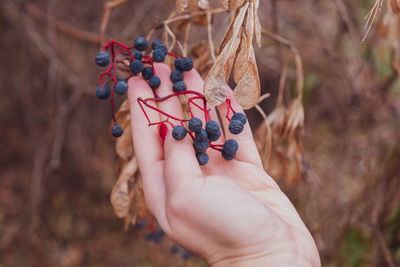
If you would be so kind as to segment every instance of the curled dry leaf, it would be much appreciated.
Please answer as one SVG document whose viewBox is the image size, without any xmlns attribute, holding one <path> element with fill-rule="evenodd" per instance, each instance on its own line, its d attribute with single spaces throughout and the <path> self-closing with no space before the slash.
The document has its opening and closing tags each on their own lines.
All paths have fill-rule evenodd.
<svg viewBox="0 0 400 267">
<path fill-rule="evenodd" d="M 220 4 L 221 8 L 226 9 L 228 8 L 228 1 L 230 0 L 220 0 Z"/>
<path fill-rule="evenodd" d="M 231 10 L 235 10 L 239 8 L 244 4 L 245 0 L 229 0 L 228 3 L 228 9 Z"/>
<path fill-rule="evenodd" d="M 132 199 L 134 197 L 132 184 L 134 180 L 134 175 L 138 169 L 136 158 L 133 158 L 123 166 L 118 179 L 112 190 L 110 199 L 115 213 L 117 217 L 122 218 L 126 217 L 128 214 Z"/>
<path fill-rule="evenodd" d="M 260 83 L 259 78 L 258 71 L 254 55 L 254 51 L 252 45 L 250 47 L 250 60 L 248 65 L 246 69 L 247 69 L 244 75 L 239 82 L 233 92 L 235 98 L 244 109 L 249 109 L 256 105 L 260 96 Z"/>
<path fill-rule="evenodd" d="M 254 26 L 254 22 L 253 3 L 251 2 L 249 6 L 248 11 L 246 17 L 246 21 L 244 29 L 243 29 L 239 48 L 236 57 L 233 69 L 233 76 L 236 83 L 240 81 L 245 73 L 249 62 L 250 52 L 251 41 L 253 38 Z"/>
<path fill-rule="evenodd" d="M 199 0 L 197 5 L 198 5 L 199 8 L 203 10 L 206 10 L 210 8 L 210 5 L 208 0 Z"/>
<path fill-rule="evenodd" d="M 289 136 L 293 136 L 296 131 L 303 131 L 304 127 L 304 111 L 303 106 L 301 100 L 301 98 L 297 98 L 290 103 L 286 113 L 286 122 L 285 127 L 283 131 L 284 134 L 288 134 Z"/>
<path fill-rule="evenodd" d="M 194 68 L 198 71 L 200 75 L 204 78 L 211 68 L 213 64 L 212 60 L 210 60 L 211 53 L 210 48 L 208 44 L 209 43 L 204 40 L 203 40 L 198 43 L 192 47 L 191 52 L 193 56 Z"/>
<path fill-rule="evenodd" d="M 221 6 L 224 8 L 227 3 L 229 10 L 236 10 L 234 18 L 231 22 L 221 44 L 219 55 L 205 80 L 204 91 L 207 100 L 211 105 L 215 106 L 220 104 L 226 100 L 227 95 L 225 91 L 228 80 L 232 72 L 233 78 L 237 85 L 234 90 L 234 96 L 244 109 L 248 109 L 256 105 L 260 94 L 260 84 L 256 62 L 252 42 L 255 34 L 259 46 L 261 43 L 261 29 L 257 16 L 258 0 L 245 1 L 237 0 L 230 0 L 228 1 L 221 1 Z"/>
<path fill-rule="evenodd" d="M 188 6 L 188 0 L 176 0 L 176 8 L 178 13 L 183 13 Z"/>
<path fill-rule="evenodd" d="M 117 154 L 120 158 L 124 160 L 128 160 L 133 157 L 134 152 L 133 149 L 132 136 L 130 124 L 130 117 L 129 115 L 129 120 L 127 121 L 123 124 L 121 124 L 123 128 L 123 135 L 119 138 L 116 139 L 115 147 Z"/>
<path fill-rule="evenodd" d="M 198 1 L 200 0 L 176 0 L 176 8 L 178 13 L 183 13 L 187 8 L 192 12 L 196 10 L 198 6 Z"/>
<path fill-rule="evenodd" d="M 236 53 L 240 43 L 241 37 L 242 27 L 243 23 L 249 3 L 248 2 L 235 14 L 237 14 L 233 22 L 229 28 L 227 34 L 229 37 L 229 41 L 226 37 L 224 40 L 228 40 L 227 42 L 223 42 L 221 46 L 221 51 L 216 61 L 207 76 L 205 80 L 204 89 L 204 93 L 207 100 L 210 105 L 216 106 L 220 104 L 225 101 L 227 97 L 226 88 L 228 79 L 233 66 L 234 61 Z"/>
<path fill-rule="evenodd" d="M 189 0 L 188 2 L 189 10 L 192 12 L 196 10 L 198 6 L 198 0 Z"/>
</svg>

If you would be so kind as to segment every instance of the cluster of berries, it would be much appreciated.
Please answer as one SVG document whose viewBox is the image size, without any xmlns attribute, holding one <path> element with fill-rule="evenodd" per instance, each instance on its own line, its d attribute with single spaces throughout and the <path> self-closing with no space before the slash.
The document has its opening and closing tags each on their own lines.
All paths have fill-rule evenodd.
<svg viewBox="0 0 400 267">
<path fill-rule="evenodd" d="M 145 51 L 149 49 L 149 43 L 145 38 L 141 37 L 135 40 L 133 46 L 127 46 L 121 43 L 112 40 L 104 46 L 103 51 L 97 53 L 95 59 L 96 64 L 103 67 L 109 66 L 106 72 L 102 73 L 99 80 L 100 85 L 96 91 L 96 96 L 100 99 L 108 99 L 111 95 L 112 112 L 114 124 L 111 131 L 113 136 L 118 137 L 123 134 L 123 130 L 121 126 L 117 124 L 114 112 L 114 104 L 113 99 L 114 93 L 121 95 L 125 94 L 128 89 L 127 81 L 134 76 L 141 75 L 143 79 L 147 81 L 150 87 L 153 89 L 154 97 L 145 99 L 139 98 L 137 100 L 148 121 L 149 125 L 159 125 L 163 126 L 164 122 L 168 123 L 173 127 L 172 136 L 177 140 L 182 140 L 189 134 L 193 141 L 193 145 L 196 157 L 200 165 L 204 165 L 208 163 L 209 157 L 206 151 L 209 148 L 219 151 L 224 159 L 229 160 L 234 159 L 238 150 L 238 143 L 232 139 L 228 140 L 223 144 L 214 144 L 220 137 L 222 133 L 220 126 L 216 121 L 210 119 L 209 109 L 204 95 L 198 92 L 189 90 L 183 80 L 183 72 L 193 70 L 193 63 L 191 59 L 186 57 L 179 57 L 170 53 L 165 45 L 161 41 L 156 40 L 151 43 L 152 52 L 151 56 Z M 187 120 L 175 117 L 162 111 L 148 102 L 161 102 L 171 97 L 176 97 L 182 95 L 188 96 L 187 104 L 191 119 Z M 170 79 L 173 83 L 173 93 L 160 97 L 155 90 L 161 85 L 161 79 L 155 74 L 154 62 L 164 62 L 167 55 L 171 56 L 175 58 L 174 64 L 175 68 L 170 74 Z M 229 99 L 226 99 L 227 113 L 225 117 L 230 122 L 228 128 L 231 134 L 236 135 L 242 132 L 247 121 L 246 114 L 235 112 L 232 107 Z M 166 120 L 158 122 L 151 122 L 146 113 L 145 107 L 150 108 L 166 116 Z M 122 63 L 129 67 L 129 76 L 126 78 L 117 78 L 117 70 L 124 70 L 117 65 Z M 204 114 L 206 123 L 203 128 L 202 120 L 194 116 L 191 110 L 193 106 L 201 110 Z M 114 85 L 112 90 L 107 84 L 110 80 Z M 195 99 L 202 101 L 202 106 L 195 103 Z M 178 127 L 169 120 L 174 120 L 179 122 Z M 111 55 L 105 51 L 108 49 L 111 51 Z M 188 121 L 187 130 L 184 125 Z M 229 118 L 230 111 L 234 114 Z M 164 138 L 162 134 L 160 130 L 160 136 Z"/>
<path fill-rule="evenodd" d="M 153 62 L 164 62 L 167 55 L 175 57 L 175 69 L 171 73 L 170 78 L 173 83 L 173 88 L 174 92 L 181 92 L 186 90 L 186 86 L 183 80 L 183 71 L 190 71 L 193 67 L 193 61 L 187 57 L 180 58 L 168 52 L 168 48 L 159 40 L 153 41 L 151 45 L 153 51 L 151 57 L 144 54 L 149 47 L 148 41 L 145 38 L 141 37 L 135 40 L 133 46 L 129 47 L 115 41 L 110 41 L 104 48 L 110 47 L 112 55 L 111 56 L 105 51 L 98 52 L 95 57 L 95 61 L 98 66 L 105 67 L 111 63 L 111 65 L 107 71 L 100 76 L 100 84 L 96 90 L 96 97 L 102 100 L 108 99 L 111 95 L 113 101 L 113 92 L 119 95 L 123 95 L 127 92 L 128 88 L 127 80 L 131 77 L 140 74 L 148 83 L 153 90 L 157 89 L 161 84 L 161 80 L 155 73 Z M 115 76 L 117 67 L 116 64 L 123 62 L 116 57 L 114 46 L 115 45 L 124 50 L 122 54 L 129 63 L 131 74 L 128 78 L 119 78 L 116 80 Z M 123 131 L 122 127 L 117 124 L 113 113 L 114 125 L 111 132 L 114 137 L 118 137 L 122 135 Z M 105 76 L 109 76 L 114 85 L 112 90 L 102 79 Z M 135 49 L 132 53 L 131 49 Z"/>
<path fill-rule="evenodd" d="M 196 157 L 200 165 L 204 165 L 208 163 L 209 157 L 206 151 L 208 147 L 212 146 L 212 142 L 216 141 L 220 138 L 221 134 L 220 126 L 217 122 L 213 120 L 209 120 L 206 124 L 204 130 L 203 128 L 202 121 L 198 118 L 194 117 L 190 119 L 188 125 L 189 131 L 192 132 L 191 136 L 193 137 L 194 132 L 193 145 L 194 149 L 196 153 Z M 242 113 L 235 113 L 232 117 L 229 126 L 229 131 L 233 134 L 239 134 L 243 131 L 244 125 L 247 121 L 246 115 Z M 222 157 L 228 160 L 234 159 L 238 150 L 238 142 L 232 139 L 228 139 L 223 145 L 222 149 L 220 149 Z M 177 140 L 181 140 L 185 138 L 188 132 L 186 128 L 182 125 L 178 125 L 173 128 L 172 134 L 173 138 Z"/>
</svg>

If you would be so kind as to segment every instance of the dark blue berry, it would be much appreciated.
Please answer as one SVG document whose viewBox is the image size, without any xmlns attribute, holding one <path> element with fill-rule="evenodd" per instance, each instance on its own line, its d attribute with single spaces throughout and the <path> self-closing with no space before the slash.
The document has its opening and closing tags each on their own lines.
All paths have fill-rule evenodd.
<svg viewBox="0 0 400 267">
<path fill-rule="evenodd" d="M 185 251 L 182 255 L 183 259 L 186 260 L 190 259 L 193 255 L 192 253 Z"/>
<path fill-rule="evenodd" d="M 105 85 L 101 85 L 97 87 L 96 92 L 96 97 L 99 99 L 103 100 L 109 98 L 109 97 L 111 94 L 111 90 L 109 86 Z"/>
<path fill-rule="evenodd" d="M 115 85 L 115 92 L 120 95 L 122 95 L 126 93 L 128 89 L 128 86 L 126 82 L 124 81 L 118 81 Z"/>
<path fill-rule="evenodd" d="M 217 141 L 221 135 L 221 131 L 219 129 L 217 133 L 212 135 L 210 134 L 208 134 L 208 140 L 213 141 Z"/>
<path fill-rule="evenodd" d="M 155 49 L 158 49 L 164 52 L 165 55 L 169 54 L 168 53 L 168 48 L 163 44 L 162 44 Z"/>
<path fill-rule="evenodd" d="M 193 62 L 190 58 L 186 57 L 182 58 L 178 58 L 175 60 L 175 64 L 174 64 L 176 69 L 183 71 L 190 71 L 193 67 Z"/>
<path fill-rule="evenodd" d="M 141 51 L 145 51 L 148 47 L 148 43 L 146 39 L 144 37 L 141 37 L 137 38 L 134 42 L 134 46 L 137 50 Z"/>
<path fill-rule="evenodd" d="M 165 51 L 159 47 L 157 48 L 153 51 L 153 52 L 152 56 L 155 62 L 164 62 L 166 55 Z"/>
<path fill-rule="evenodd" d="M 161 83 L 161 81 L 159 77 L 157 76 L 152 76 L 149 80 L 149 86 L 153 89 L 155 89 L 159 87 Z"/>
<path fill-rule="evenodd" d="M 170 78 L 172 82 L 176 82 L 184 80 L 183 79 L 183 73 L 179 70 L 173 70 L 170 75 Z"/>
<path fill-rule="evenodd" d="M 135 60 L 130 63 L 130 68 L 133 73 L 137 74 L 141 72 L 144 68 L 144 67 L 143 63 L 139 60 Z"/>
<path fill-rule="evenodd" d="M 213 120 L 211 120 L 206 123 L 205 128 L 208 134 L 213 136 L 217 135 L 220 130 L 219 126 L 217 122 Z"/>
<path fill-rule="evenodd" d="M 152 67 L 145 67 L 142 72 L 142 75 L 144 79 L 149 80 L 153 75 L 153 71 Z"/>
<path fill-rule="evenodd" d="M 159 40 L 157 39 L 158 40 L 154 40 L 152 43 L 152 49 L 155 49 L 160 46 L 164 44 Z"/>
<path fill-rule="evenodd" d="M 196 131 L 195 136 L 198 141 L 203 141 L 201 142 L 208 141 L 208 136 L 207 132 L 203 129 L 200 129 L 200 131 Z"/>
<path fill-rule="evenodd" d="M 233 120 L 237 120 L 241 121 L 243 125 L 246 124 L 247 120 L 247 118 L 245 114 L 244 113 L 240 113 L 238 112 L 234 114 L 231 119 Z"/>
<path fill-rule="evenodd" d="M 223 149 L 222 151 L 227 155 L 234 155 L 238 150 L 238 145 L 237 141 L 236 141 L 232 139 L 228 139 L 224 144 Z"/>
<path fill-rule="evenodd" d="M 200 166 L 207 164 L 209 160 L 209 159 L 208 155 L 204 152 L 198 152 L 200 153 L 196 153 L 196 157 L 198 161 L 199 165 L 202 165 Z"/>
<path fill-rule="evenodd" d="M 176 58 L 174 64 L 174 65 L 176 69 L 181 71 L 183 70 L 182 68 L 183 62 L 183 58 Z"/>
<path fill-rule="evenodd" d="M 156 243 L 160 243 L 161 242 L 164 235 L 164 233 L 162 229 L 158 229 L 155 234 L 154 242 Z"/>
<path fill-rule="evenodd" d="M 229 130 L 231 133 L 236 135 L 241 133 L 243 130 L 244 126 L 242 122 L 243 121 L 237 120 L 231 120 L 231 122 L 229 124 Z"/>
<path fill-rule="evenodd" d="M 115 137 L 119 137 L 123 134 L 123 130 L 121 126 L 119 125 L 114 125 L 111 130 L 112 135 Z"/>
<path fill-rule="evenodd" d="M 171 253 L 176 254 L 180 251 L 180 247 L 177 245 L 175 244 L 171 246 L 170 251 Z"/>
<path fill-rule="evenodd" d="M 177 81 L 179 82 L 175 82 L 173 85 L 173 90 L 175 93 L 185 91 L 186 89 L 186 84 L 182 81 Z"/>
<path fill-rule="evenodd" d="M 190 58 L 186 57 L 184 57 L 182 63 L 181 67 L 183 71 L 190 71 L 193 67 L 193 62 Z"/>
<path fill-rule="evenodd" d="M 146 240 L 153 240 L 155 236 L 154 233 L 150 232 L 146 234 L 145 237 Z"/>
<path fill-rule="evenodd" d="M 196 152 L 197 153 L 201 152 L 205 152 L 208 147 L 209 143 L 208 141 L 200 141 L 196 139 L 194 139 L 193 144 L 194 148 Z"/>
<path fill-rule="evenodd" d="M 174 139 L 178 140 L 182 140 L 187 135 L 187 131 L 186 128 L 180 125 L 176 126 L 175 126 L 172 131 L 172 135 Z"/>
<path fill-rule="evenodd" d="M 140 220 L 136 222 L 136 227 L 139 229 L 141 229 L 145 226 L 146 222 L 144 220 Z"/>
<path fill-rule="evenodd" d="M 227 159 L 225 160 L 230 160 L 234 159 L 234 158 L 236 155 L 236 153 L 231 155 L 226 154 L 223 150 L 221 153 L 223 158 Z"/>
<path fill-rule="evenodd" d="M 143 56 L 142 52 L 138 51 L 134 51 L 133 53 L 133 57 L 137 60 L 142 60 Z"/>
<path fill-rule="evenodd" d="M 202 130 L 202 121 L 198 118 L 195 117 L 193 118 L 189 121 L 188 127 L 190 131 L 194 132 L 198 132 Z"/>
<path fill-rule="evenodd" d="M 107 66 L 110 62 L 110 57 L 108 53 L 104 51 L 100 51 L 102 52 L 98 52 L 95 57 L 95 61 L 98 66 L 103 66 L 101 67 Z"/>
</svg>

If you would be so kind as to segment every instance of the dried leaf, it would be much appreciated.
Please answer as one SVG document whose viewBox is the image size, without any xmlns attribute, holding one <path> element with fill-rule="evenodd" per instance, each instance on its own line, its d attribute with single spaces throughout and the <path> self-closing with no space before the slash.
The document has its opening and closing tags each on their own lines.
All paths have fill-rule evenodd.
<svg viewBox="0 0 400 267">
<path fill-rule="evenodd" d="M 227 96 L 226 88 L 225 75 L 223 65 L 218 64 L 218 59 L 209 72 L 205 80 L 204 87 L 204 94 L 207 100 L 208 104 L 213 106 L 217 106 L 226 100 Z"/>
<path fill-rule="evenodd" d="M 235 10 L 239 8 L 244 4 L 245 0 L 229 0 L 228 3 L 228 9 L 231 10 Z M 250 2 L 246 2 L 247 4 Z"/>
<path fill-rule="evenodd" d="M 114 209 L 114 211 L 117 217 L 122 218 L 126 217 L 129 211 L 131 201 L 134 195 L 132 192 L 132 188 L 129 184 L 133 182 L 132 181 L 137 170 L 137 163 L 136 158 L 132 158 L 128 163 L 123 166 L 122 170 L 118 179 L 112 190 L 110 199 Z"/>
<path fill-rule="evenodd" d="M 241 29 L 243 25 L 244 20 L 247 10 L 249 6 L 249 2 L 246 2 L 245 6 L 244 6 L 239 10 L 236 12 L 235 17 L 230 24 L 228 29 L 222 42 L 220 48 L 220 52 L 221 54 L 226 45 L 230 44 L 234 44 L 230 41 L 233 39 L 240 38 Z"/>
<path fill-rule="evenodd" d="M 198 2 L 198 6 L 200 9 L 205 10 L 209 9 L 210 6 L 208 0 L 199 0 Z"/>
<path fill-rule="evenodd" d="M 260 46 L 261 48 L 261 27 L 260 22 L 258 16 L 257 9 L 254 5 L 254 33 L 256 38 L 256 42 L 259 48 Z"/>
<path fill-rule="evenodd" d="M 226 9 L 228 8 L 228 1 L 230 0 L 220 0 L 220 4 L 221 8 Z"/>
<path fill-rule="evenodd" d="M 188 6 L 190 11 L 192 12 L 196 10 L 197 10 L 198 6 L 198 0 L 188 0 Z"/>
<path fill-rule="evenodd" d="M 244 75 L 235 88 L 233 93 L 235 98 L 244 109 L 248 109 L 256 105 L 260 96 L 260 84 L 257 66 L 256 64 L 253 46 L 251 44 L 250 49 L 250 58 L 246 73 Z"/>
<path fill-rule="evenodd" d="M 188 0 L 176 0 L 176 8 L 178 13 L 180 13 L 184 12 L 184 11 L 188 6 Z"/>
<path fill-rule="evenodd" d="M 233 18 L 230 22 L 230 24 L 225 34 L 220 46 L 219 52 L 220 54 L 230 40 L 232 36 L 234 21 L 235 23 L 235 19 L 236 18 L 239 11 L 237 11 L 234 19 Z"/>
<path fill-rule="evenodd" d="M 210 59 L 211 52 L 207 41 L 203 40 L 192 47 L 191 52 L 191 53 L 194 57 L 193 56 L 194 67 L 199 73 L 203 78 L 209 71 L 213 65 L 213 63 Z"/>
<path fill-rule="evenodd" d="M 253 38 L 254 26 L 254 14 L 253 3 L 250 3 L 249 7 L 247 11 L 246 20 L 244 30 L 242 33 L 240 45 L 236 56 L 234 65 L 233 70 L 233 76 L 236 83 L 237 83 L 241 80 L 247 69 L 250 53 L 250 46 Z"/>
<path fill-rule="evenodd" d="M 301 98 L 296 98 L 296 99 L 292 101 L 289 105 L 287 109 L 286 118 L 286 124 L 284 130 L 284 134 L 288 134 L 289 136 L 293 136 L 295 132 L 299 130 L 302 131 L 304 127 L 304 111 L 303 106 L 301 100 Z"/>
<path fill-rule="evenodd" d="M 130 121 L 126 121 L 126 123 L 122 124 L 123 130 L 123 135 L 119 138 L 116 139 L 115 148 L 118 156 L 124 160 L 127 160 L 132 157 L 134 153 L 133 148 L 132 136 L 130 124 Z"/>
</svg>

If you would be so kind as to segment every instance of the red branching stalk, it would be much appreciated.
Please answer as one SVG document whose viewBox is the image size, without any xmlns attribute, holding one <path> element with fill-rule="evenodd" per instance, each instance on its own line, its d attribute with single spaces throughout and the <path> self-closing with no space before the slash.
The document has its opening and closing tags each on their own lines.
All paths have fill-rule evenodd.
<svg viewBox="0 0 400 267">
<path fill-rule="evenodd" d="M 211 121 L 210 111 L 207 107 L 207 102 L 203 94 L 190 90 L 174 93 L 161 97 L 157 95 L 156 91 L 153 91 L 154 97 L 143 99 L 140 97 L 137 99 L 138 103 L 146 118 L 149 126 L 158 125 L 158 130 L 163 143 L 167 133 L 167 128 L 166 123 L 172 127 L 176 126 L 170 121 L 172 120 L 183 126 L 190 120 L 176 117 L 150 104 L 149 102 L 161 102 L 173 97 L 177 97 L 181 95 L 187 95 L 187 106 L 190 118 L 194 118 L 193 108 L 197 108 L 203 112 L 206 124 L 210 119 Z M 99 78 L 99 84 L 105 86 L 107 82 L 111 80 L 113 83 L 111 95 L 111 108 L 113 121 L 116 126 L 117 122 L 115 115 L 114 98 L 115 84 L 117 83 L 116 74 L 116 70 L 128 71 L 118 66 L 118 64 L 122 64 L 126 65 L 127 61 L 131 62 L 135 60 L 131 51 L 129 50 L 134 49 L 134 46 L 127 46 L 117 41 L 111 40 L 102 48 L 105 50 L 110 49 L 111 55 L 111 63 L 106 72 L 102 73 Z M 145 107 L 152 109 L 167 117 L 166 119 L 158 122 L 151 122 L 146 112 Z M 154 64 L 154 59 L 150 56 L 144 54 L 141 63 L 151 65 L 153 71 L 153 75 L 156 75 Z M 231 99 L 226 99 L 227 111 L 225 118 L 231 122 L 230 113 L 235 113 L 231 105 Z M 223 144 L 214 144 L 209 140 L 209 148 L 222 152 Z M 194 141 L 195 137 L 192 132 L 188 131 L 189 135 Z M 124 56 L 125 60 L 117 59 L 118 54 Z M 127 77 L 127 81 L 132 77 L 138 75 L 133 73 Z M 168 55 L 178 59 L 179 57 L 169 52 Z M 196 103 L 195 100 L 201 100 L 203 104 Z M 128 55 L 129 59 L 125 59 Z M 103 80 L 105 76 L 107 79 Z"/>
</svg>

